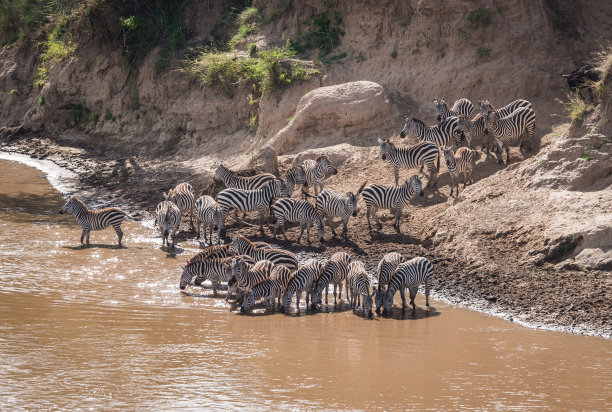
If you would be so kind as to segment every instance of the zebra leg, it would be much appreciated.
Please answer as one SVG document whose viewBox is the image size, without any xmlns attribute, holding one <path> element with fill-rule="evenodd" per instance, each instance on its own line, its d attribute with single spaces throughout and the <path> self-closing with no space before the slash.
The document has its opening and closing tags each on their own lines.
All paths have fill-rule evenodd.
<svg viewBox="0 0 612 412">
<path fill-rule="evenodd" d="M 218 281 L 214 281 L 212 282 L 213 296 L 215 296 L 217 295 L 217 291 L 219 284 L 219 282 Z"/>
<path fill-rule="evenodd" d="M 399 178 L 399 168 L 394 168 L 395 185 L 398 186 Z"/>
<path fill-rule="evenodd" d="M 174 249 L 175 245 L 175 239 L 176 231 L 174 230 L 171 235 L 172 239 L 172 243 L 171 248 Z"/>
<path fill-rule="evenodd" d="M 333 291 L 334 297 L 334 305 L 338 304 L 337 303 L 337 283 L 334 283 L 334 287 Z M 341 290 L 342 290 L 340 286 L 340 293 L 341 295 Z"/>
<path fill-rule="evenodd" d="M 86 229 L 83 228 L 80 240 L 80 243 L 83 244 L 84 239 L 86 235 Z"/>
<path fill-rule="evenodd" d="M 467 169 L 466 168 L 463 172 L 464 181 L 463 188 L 464 190 L 466 186 L 468 181 L 467 173 Z"/>
<path fill-rule="evenodd" d="M 426 281 L 425 286 L 426 308 L 427 306 L 429 309 L 429 298 L 431 286 L 431 281 Z"/>
<path fill-rule="evenodd" d="M 506 155 L 506 164 L 508 164 L 510 163 L 509 146 L 508 144 L 504 144 Z"/>
<path fill-rule="evenodd" d="M 343 218 L 343 227 L 342 236 L 345 240 L 348 239 L 347 226 L 349 217 L 348 216 L 345 218 Z"/>
<path fill-rule="evenodd" d="M 334 229 L 333 224 L 333 218 L 331 217 L 327 217 L 328 224 L 331 230 L 334 237 L 338 236 Z"/>
<path fill-rule="evenodd" d="M 300 303 L 302 292 L 303 291 L 300 290 L 296 291 L 296 308 L 297 312 L 300 312 Z M 308 296 L 308 294 L 306 294 L 306 299 Z M 307 301 L 307 308 L 308 306 L 308 299 Z"/>
<path fill-rule="evenodd" d="M 90 230 L 87 230 L 86 235 L 85 233 L 86 239 L 86 244 L 89 245 L 90 243 Z"/>
<path fill-rule="evenodd" d="M 495 137 L 496 144 L 497 142 L 497 147 L 495 153 L 496 153 L 497 161 L 500 164 L 504 163 L 503 162 L 503 142 L 502 142 L 496 138 Z"/>
<path fill-rule="evenodd" d="M 371 209 L 368 205 L 366 208 L 366 216 L 368 224 L 368 226 L 371 233 L 372 230 L 372 225 L 371 227 L 370 217 Z"/>
<path fill-rule="evenodd" d="M 123 233 L 120 227 L 121 226 L 119 226 L 114 227 L 114 228 L 118 237 L 118 247 L 121 247 L 122 245 L 122 241 Z"/>
<path fill-rule="evenodd" d="M 265 233 L 263 228 L 263 224 L 265 217 L 265 209 L 259 211 L 259 229 L 262 236 L 265 236 Z"/>
<path fill-rule="evenodd" d="M 312 222 L 308 222 L 306 225 L 307 239 L 307 243 L 310 244 L 311 244 L 310 238 L 309 235 L 312 224 Z"/>
<path fill-rule="evenodd" d="M 397 232 L 397 233 L 401 233 L 400 228 L 400 221 L 402 212 L 402 208 L 400 207 L 399 206 L 396 210 L 395 222 L 394 226 Z"/>
<path fill-rule="evenodd" d="M 406 300 L 404 287 L 400 287 L 399 289 L 401 298 L 402 300 L 402 310 L 405 310 L 406 306 Z"/>
<path fill-rule="evenodd" d="M 379 219 L 376 213 L 377 212 L 377 208 L 376 206 L 372 206 L 372 213 L 375 221 L 379 230 L 382 229 L 382 224 Z"/>
<path fill-rule="evenodd" d="M 298 237 L 297 242 L 299 244 L 301 243 L 301 239 L 303 235 L 304 229 L 304 223 L 300 223 L 300 233 Z M 308 237 L 308 243 L 310 243 L 309 236 Z"/>
<path fill-rule="evenodd" d="M 416 294 L 418 290 L 418 285 L 417 287 L 409 288 L 410 300 L 410 305 L 412 306 L 412 310 L 415 311 L 416 309 L 416 308 L 414 300 L 416 296 Z"/>
<path fill-rule="evenodd" d="M 192 229 L 194 228 L 193 217 L 194 210 L 194 206 L 193 205 L 190 209 L 190 225 Z"/>
</svg>

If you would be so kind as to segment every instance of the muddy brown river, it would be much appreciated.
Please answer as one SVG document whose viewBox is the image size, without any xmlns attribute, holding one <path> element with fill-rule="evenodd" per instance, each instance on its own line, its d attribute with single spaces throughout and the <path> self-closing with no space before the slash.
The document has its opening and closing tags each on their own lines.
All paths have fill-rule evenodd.
<svg viewBox="0 0 612 412">
<path fill-rule="evenodd" d="M 0 160 L 0 405 L 3 410 L 28 409 L 235 409 L 246 406 L 252 409 L 386 409 L 390 410 L 479 408 L 492 409 L 612 409 L 612 340 L 530 329 L 491 316 L 434 302 L 436 311 L 428 316 L 423 312 L 370 320 L 352 314 L 345 303 L 337 312 L 295 315 L 257 313 L 253 316 L 238 315 L 225 303 L 223 290 L 216 298 L 208 288 L 188 287 L 189 295 L 179 292 L 180 265 L 199 248 L 195 242 L 181 242 L 178 256 L 167 255 L 150 223 L 128 222 L 123 224 L 125 248 L 115 250 L 115 231 L 91 232 L 92 247 L 79 246 L 80 229 L 74 217 L 57 214 L 64 201 L 59 192 L 52 188 L 42 171 L 12 161 Z M 425 305 L 422 294 L 416 303 Z"/>
</svg>

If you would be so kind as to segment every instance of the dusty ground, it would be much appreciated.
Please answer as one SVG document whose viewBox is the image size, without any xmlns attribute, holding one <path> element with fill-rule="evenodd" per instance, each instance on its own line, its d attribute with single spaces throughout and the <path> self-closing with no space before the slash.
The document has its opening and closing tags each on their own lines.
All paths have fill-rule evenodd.
<svg viewBox="0 0 612 412">
<path fill-rule="evenodd" d="M 499 174 L 500 170 L 517 168 L 522 157 L 517 148 L 510 153 L 514 162 L 511 166 L 497 164 L 494 158 L 483 154 L 477 164 L 473 174 L 476 184 L 466 189 L 471 202 L 466 202 L 463 194 L 458 199 L 449 197 L 450 179 L 443 165 L 438 187 L 425 190 L 425 197 L 417 198 L 404 211 L 400 234 L 394 232 L 389 211 L 383 212 L 383 230 L 372 232 L 368 230 L 363 202 L 356 218 L 351 218 L 349 225 L 350 240 L 332 239 L 328 228 L 324 245 L 314 241 L 312 245 L 278 242 L 293 251 L 325 256 L 343 250 L 366 262 L 372 271 L 381 256 L 390 251 L 398 251 L 408 257 L 425 256 L 435 264 L 435 292 L 455 303 L 498 314 L 510 319 L 547 327 L 557 327 L 574 332 L 612 336 L 612 276 L 608 266 L 588 269 L 563 255 L 563 244 L 549 245 L 549 255 L 534 259 L 547 238 L 545 221 L 540 225 L 510 225 L 504 222 L 503 230 L 490 230 L 484 221 L 489 220 L 494 223 L 496 216 L 467 215 L 456 217 L 465 203 L 473 203 L 487 213 L 491 213 L 484 202 L 496 201 L 495 187 L 508 187 L 511 173 Z M 167 172 L 167 162 L 142 157 L 126 158 L 109 153 L 92 155 L 81 149 L 59 146 L 46 139 L 29 139 L 11 142 L 5 149 L 28 153 L 34 157 L 47 158 L 78 173 L 85 197 L 101 197 L 128 209 L 137 218 L 148 219 L 162 197 L 161 193 L 181 180 L 192 181 L 197 191 L 211 186 L 196 170 L 175 165 L 171 174 Z M 328 180 L 326 187 L 341 191 L 355 190 L 366 180 L 392 185 L 393 178 L 390 166 L 380 158 L 378 146 L 354 147 L 350 151 L 331 148 L 337 159 L 344 160 L 337 175 Z M 255 240 L 271 241 L 272 222 L 268 220 L 265 238 L 261 238 L 256 227 L 230 223 L 227 235 L 241 233 Z M 292 165 L 296 155 L 278 157 L 281 171 Z M 183 225 L 178 241 L 196 236 L 187 225 Z M 300 228 L 290 227 L 287 233 L 290 240 L 296 240 Z M 401 170 L 401 179 L 408 178 L 414 172 Z M 255 217 L 252 213 L 248 221 L 255 224 Z M 487 187 L 485 195 L 477 192 Z M 483 230 L 470 230 L 470 225 Z"/>
</svg>

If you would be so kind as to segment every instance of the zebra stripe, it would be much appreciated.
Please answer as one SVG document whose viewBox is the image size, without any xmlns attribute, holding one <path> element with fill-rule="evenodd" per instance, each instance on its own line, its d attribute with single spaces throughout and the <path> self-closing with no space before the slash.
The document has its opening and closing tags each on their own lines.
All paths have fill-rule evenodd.
<svg viewBox="0 0 612 412">
<path fill-rule="evenodd" d="M 456 116 L 465 115 L 471 118 L 474 110 L 474 106 L 468 99 L 462 98 L 458 100 L 453 104 L 452 108 L 449 109 L 447 103 L 446 105 L 444 96 L 439 102 L 438 99 L 434 99 L 434 106 L 436 110 L 437 118 L 438 122 L 442 121 L 449 117 Z"/>
<path fill-rule="evenodd" d="M 296 242 L 299 244 L 305 228 L 307 235 L 307 241 L 310 245 L 310 227 L 315 223 L 316 229 L 320 242 L 324 242 L 324 229 L 323 222 L 311 204 L 305 200 L 300 200 L 293 198 L 280 198 L 273 204 L 272 209 L 276 219 L 273 236 L 276 239 L 277 230 L 280 226 L 285 241 L 288 241 L 285 229 L 285 222 L 297 222 L 300 226 L 300 234 Z"/>
<path fill-rule="evenodd" d="M 228 293 L 226 299 L 227 301 L 233 292 L 236 296 L 236 301 L 240 300 L 244 294 L 251 290 L 255 285 L 270 277 L 271 272 L 274 267 L 274 263 L 268 260 L 261 260 L 253 265 L 249 264 L 247 259 L 242 256 L 236 256 L 232 262 L 232 276 L 228 283 Z"/>
<path fill-rule="evenodd" d="M 195 276 L 195 285 L 198 286 L 206 280 L 210 280 L 212 282 L 213 294 L 216 295 L 220 282 L 228 282 L 232 276 L 232 262 L 233 258 L 230 257 L 226 258 L 219 258 L 195 261 L 184 266 L 179 285 L 180 289 L 183 291 Z"/>
<path fill-rule="evenodd" d="M 222 245 L 210 246 L 205 248 L 197 254 L 187 261 L 191 263 L 198 260 L 202 260 L 218 258 L 224 258 L 230 256 L 229 249 L 229 244 L 224 244 L 226 245 Z"/>
<path fill-rule="evenodd" d="M 399 185 L 399 169 L 402 167 L 410 169 L 420 167 L 419 174 L 422 174 L 425 165 L 429 173 L 428 185 L 435 184 L 440 165 L 440 157 L 438 148 L 434 143 L 428 142 L 423 142 L 412 146 L 400 148 L 396 148 L 395 145 L 388 140 L 378 139 L 380 146 L 382 160 L 387 160 L 394 171 L 395 182 L 396 186 Z M 434 161 L 437 157 L 437 167 Z"/>
<path fill-rule="evenodd" d="M 429 296 L 432 284 L 433 276 L 433 266 L 429 260 L 423 257 L 417 257 L 400 264 L 389 282 L 387 291 L 384 297 L 384 304 L 383 314 L 390 313 L 393 303 L 393 297 L 397 290 L 402 290 L 407 287 L 410 292 L 410 300 L 413 310 L 416 309 L 414 301 L 419 285 L 425 284 L 426 307 L 429 307 Z M 402 294 L 402 309 L 406 307 L 405 297 Z"/>
<path fill-rule="evenodd" d="M 162 246 L 168 245 L 168 236 L 171 235 L 172 240 L 172 244 L 171 248 L 174 248 L 175 242 L 175 236 L 180 224 L 181 218 L 181 212 L 176 204 L 170 201 L 161 201 L 156 208 L 156 223 L 162 235 Z"/>
<path fill-rule="evenodd" d="M 433 143 L 439 147 L 447 147 L 451 145 L 451 143 L 455 144 L 454 140 L 458 122 L 460 120 L 456 117 L 449 117 L 437 125 L 429 127 L 421 120 L 417 118 L 406 118 L 406 122 L 404 127 L 400 133 L 400 138 L 403 138 L 407 135 L 418 138 L 419 140 Z"/>
<path fill-rule="evenodd" d="M 451 178 L 451 189 L 450 196 L 452 196 L 454 188 L 456 187 L 456 192 L 458 197 L 458 186 L 459 174 L 463 172 L 464 179 L 464 183 L 463 187 L 464 189 L 467 183 L 473 183 L 472 176 L 472 171 L 475 161 L 479 156 L 478 152 L 465 147 L 460 147 L 455 154 L 449 149 L 443 149 L 445 161 Z"/>
<path fill-rule="evenodd" d="M 315 160 L 309 159 L 304 161 L 301 166 L 304 170 L 306 174 L 306 180 L 307 184 L 312 184 L 314 188 L 315 196 L 323 190 L 324 184 L 324 180 L 328 178 L 331 175 L 337 175 L 337 170 L 326 155 L 320 155 Z M 307 188 L 305 192 L 309 192 Z"/>
<path fill-rule="evenodd" d="M 422 185 L 421 181 L 417 176 L 413 176 L 410 180 L 408 180 L 401 186 L 389 187 L 377 184 L 368 185 L 364 189 L 362 195 L 366 205 L 366 215 L 369 227 L 371 232 L 370 214 L 372 213 L 379 229 L 383 226 L 376 215 L 378 208 L 387 209 L 395 212 L 395 216 L 394 227 L 399 234 L 400 230 L 400 218 L 402 213 L 402 209 L 408 204 L 410 199 L 418 192 L 423 197 Z"/>
<path fill-rule="evenodd" d="M 215 181 L 222 181 L 227 188 L 234 188 L 246 190 L 255 190 L 260 188 L 277 178 L 273 174 L 267 173 L 263 173 L 248 177 L 239 176 L 233 171 L 228 168 L 221 162 L 219 165 L 215 164 L 217 167 L 214 178 Z"/>
<path fill-rule="evenodd" d="M 459 116 L 459 121 L 457 126 L 457 130 L 461 131 L 466 136 L 468 143 L 468 147 L 471 148 L 471 142 L 474 137 L 483 137 L 482 142 L 482 150 L 484 150 L 486 144 L 484 136 L 489 135 L 485 127 L 484 116 L 480 113 L 470 120 L 467 116 Z"/>
<path fill-rule="evenodd" d="M 263 227 L 263 223 L 272 199 L 276 197 L 286 197 L 290 195 L 286 186 L 281 179 L 276 179 L 260 189 L 254 190 L 247 190 L 232 188 L 226 189 L 220 192 L 217 196 L 217 202 L 222 212 L 221 221 L 221 230 L 223 229 L 226 216 L 231 209 L 244 212 L 254 211 L 258 211 L 259 215 L 260 234 L 265 235 Z"/>
<path fill-rule="evenodd" d="M 273 309 L 274 305 L 274 299 L 280 296 L 284 292 L 283 279 L 270 277 L 270 278 L 264 280 L 253 286 L 253 288 L 245 295 L 241 308 L 241 312 L 246 312 L 250 310 L 257 300 L 264 299 L 268 310 Z M 288 271 L 286 267 L 280 267 L 282 268 Z"/>
<path fill-rule="evenodd" d="M 188 183 L 184 182 L 179 184 L 173 189 L 169 190 L 168 193 L 162 193 L 165 199 L 176 204 L 181 213 L 187 210 L 191 211 L 190 212 L 190 224 L 193 229 L 193 216 L 195 199 L 194 190 L 192 186 Z"/>
<path fill-rule="evenodd" d="M 283 249 L 271 248 L 257 248 L 255 244 L 243 236 L 232 238 L 229 248 L 230 253 L 250 256 L 254 261 L 266 260 L 270 260 L 276 265 L 280 265 L 285 266 L 292 270 L 296 270 L 298 267 L 298 262 L 296 256 L 292 253 Z"/>
<path fill-rule="evenodd" d="M 536 124 L 536 116 L 532 109 L 523 107 L 515 111 L 506 117 L 501 118 L 498 112 L 494 110 L 489 112 L 485 117 L 485 127 L 489 130 L 491 130 L 498 147 L 495 154 L 499 153 L 498 159 L 498 163 L 503 163 L 503 149 L 505 148 L 508 164 L 510 160 L 509 151 L 509 145 L 518 143 L 522 151 L 524 136 L 527 132 L 529 140 L 533 140 L 533 134 Z"/>
<path fill-rule="evenodd" d="M 345 281 L 348 273 L 348 266 L 351 262 L 351 258 L 346 252 L 338 252 L 333 254 L 324 267 L 323 272 L 317 280 L 313 294 L 311 307 L 314 311 L 322 302 L 322 293 L 325 289 L 325 303 L 328 304 L 328 285 L 333 282 L 334 288 L 334 305 L 336 305 L 337 286 L 340 285 L 339 296 L 341 300 L 342 285 L 344 281 L 346 291 L 348 297 L 348 286 Z"/>
<path fill-rule="evenodd" d="M 377 276 L 378 286 L 375 290 L 375 295 L 376 313 L 380 313 L 383 303 L 383 298 L 387 288 L 389 280 L 395 272 L 399 264 L 404 262 L 404 258 L 400 253 L 394 252 L 389 252 L 380 261 L 377 267 Z M 403 288 L 401 292 L 403 295 Z"/>
<path fill-rule="evenodd" d="M 215 200 L 211 196 L 205 195 L 198 198 L 195 205 L 195 211 L 197 222 L 197 238 L 200 239 L 200 226 L 204 225 L 204 240 L 206 243 L 206 230 L 210 228 L 209 242 L 212 244 L 212 237 L 213 229 L 218 231 L 218 238 L 217 243 L 220 243 L 221 234 L 220 231 L 221 210 Z"/>
<path fill-rule="evenodd" d="M 122 247 L 122 242 L 123 233 L 120 227 L 123 220 L 128 214 L 117 207 L 113 207 L 96 210 L 90 209 L 80 200 L 75 196 L 69 196 L 66 202 L 59 211 L 59 214 L 69 213 L 73 213 L 82 229 L 80 243 L 83 244 L 84 237 L 88 246 L 90 242 L 90 231 L 95 231 L 102 230 L 110 226 L 112 226 L 116 233 L 118 238 L 118 247 Z"/>
<path fill-rule="evenodd" d="M 309 308 L 310 297 L 312 294 L 315 283 L 323 271 L 324 265 L 318 261 L 312 260 L 301 267 L 291 279 L 282 298 L 281 312 L 285 312 L 289 310 L 291 302 L 292 296 L 296 294 L 296 308 L 299 313 L 300 310 L 300 302 L 302 293 L 306 291 L 306 308 Z"/>
<path fill-rule="evenodd" d="M 351 294 L 350 298 L 351 306 L 353 310 L 361 305 L 363 315 L 367 312 L 370 319 L 373 316 L 372 311 L 372 295 L 370 295 L 370 285 L 367 273 L 365 269 L 365 265 L 360 261 L 352 261 L 348 267 L 347 282 Z M 363 303 L 361 300 L 363 296 Z"/>
<path fill-rule="evenodd" d="M 347 227 L 350 216 L 357 217 L 357 204 L 358 198 L 367 182 L 366 180 L 358 190 L 356 194 L 349 192 L 342 194 L 330 189 L 322 191 L 316 198 L 316 210 L 323 220 L 330 228 L 334 237 L 337 236 L 333 226 L 333 217 L 340 217 L 343 224 L 342 238 L 348 239 Z"/>
<path fill-rule="evenodd" d="M 305 187 L 309 186 L 306 180 L 306 174 L 302 166 L 297 166 L 288 170 L 283 180 L 291 196 L 293 192 L 296 185 L 302 185 Z"/>
<path fill-rule="evenodd" d="M 515 111 L 521 108 L 525 108 L 532 109 L 532 105 L 529 101 L 521 99 L 514 100 L 514 101 L 501 108 L 497 109 L 489 102 L 489 98 L 484 101 L 480 101 L 481 113 L 486 116 L 489 112 L 495 110 L 499 113 L 500 117 L 507 117 Z"/>
</svg>

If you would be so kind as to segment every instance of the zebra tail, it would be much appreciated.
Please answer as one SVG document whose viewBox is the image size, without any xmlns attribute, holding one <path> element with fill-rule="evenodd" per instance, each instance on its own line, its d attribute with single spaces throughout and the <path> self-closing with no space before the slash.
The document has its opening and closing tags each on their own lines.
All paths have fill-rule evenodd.
<svg viewBox="0 0 612 412">
<path fill-rule="evenodd" d="M 440 168 L 440 151 L 438 148 L 437 161 L 437 171 L 439 174 Z"/>
<path fill-rule="evenodd" d="M 361 193 L 366 185 L 368 181 L 369 180 L 365 180 L 358 190 L 357 193 L 357 195 L 361 194 Z"/>
</svg>

